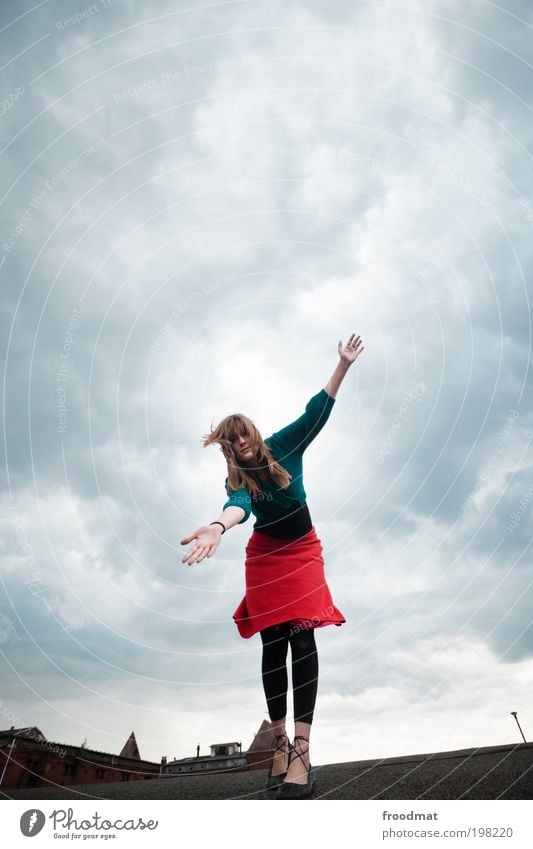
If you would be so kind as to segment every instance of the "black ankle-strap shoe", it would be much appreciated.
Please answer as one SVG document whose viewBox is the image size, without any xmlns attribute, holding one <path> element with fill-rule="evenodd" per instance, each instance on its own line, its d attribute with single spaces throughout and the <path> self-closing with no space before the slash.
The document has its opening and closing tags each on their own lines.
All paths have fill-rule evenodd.
<svg viewBox="0 0 533 849">
<path fill-rule="evenodd" d="M 307 768 L 307 782 L 304 784 L 300 784 L 283 780 L 278 787 L 276 798 L 281 799 L 299 799 L 308 798 L 313 792 L 316 783 L 315 778 L 311 773 L 312 766 L 310 762 Z M 292 746 L 289 761 L 289 766 L 293 755 L 298 755 L 305 767 L 305 762 L 302 753 L 297 750 L 296 747 Z M 310 741 L 301 735 L 297 735 L 294 739 L 295 741 L 299 739 L 308 742 Z"/>
<path fill-rule="evenodd" d="M 291 745 L 288 737 L 285 733 L 281 735 L 275 735 L 276 744 L 275 747 L 275 751 L 282 751 L 289 756 L 289 761 L 290 763 Z M 287 770 L 275 776 L 272 775 L 272 764 L 268 772 L 267 783 L 267 790 L 276 790 L 286 776 Z M 286 740 L 287 745 L 284 744 Z"/>
</svg>

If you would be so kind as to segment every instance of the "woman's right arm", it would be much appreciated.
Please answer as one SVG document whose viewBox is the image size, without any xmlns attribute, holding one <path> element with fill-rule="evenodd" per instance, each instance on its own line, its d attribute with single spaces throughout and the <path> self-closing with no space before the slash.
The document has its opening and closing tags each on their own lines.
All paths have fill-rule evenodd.
<svg viewBox="0 0 533 849">
<path fill-rule="evenodd" d="M 208 524 L 197 529 L 180 541 L 182 545 L 189 543 L 194 539 L 196 541 L 194 547 L 182 558 L 182 562 L 190 565 L 195 562 L 200 563 L 206 556 L 210 557 L 215 551 L 220 541 L 223 531 L 222 527 L 217 524 Z M 227 530 L 235 525 L 240 523 L 246 515 L 246 511 L 242 507 L 236 506 L 230 506 L 225 508 L 215 521 L 222 522 Z"/>
</svg>

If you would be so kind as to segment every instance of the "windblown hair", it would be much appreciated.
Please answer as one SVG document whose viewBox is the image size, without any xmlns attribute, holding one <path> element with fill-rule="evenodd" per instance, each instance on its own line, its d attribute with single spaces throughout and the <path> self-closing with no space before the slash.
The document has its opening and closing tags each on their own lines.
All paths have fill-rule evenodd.
<svg viewBox="0 0 533 849">
<path fill-rule="evenodd" d="M 203 448 L 217 442 L 227 462 L 228 476 L 228 488 L 230 492 L 243 487 L 247 489 L 251 497 L 258 496 L 262 492 L 259 479 L 254 475 L 254 471 L 268 471 L 269 479 L 278 483 L 280 487 L 285 488 L 289 486 L 292 476 L 284 467 L 275 460 L 268 446 L 263 440 L 259 431 L 251 419 L 242 414 L 236 413 L 226 417 L 208 434 L 202 438 Z M 235 455 L 231 442 L 234 437 L 242 434 L 246 436 L 255 458 L 250 467 L 240 465 Z"/>
</svg>

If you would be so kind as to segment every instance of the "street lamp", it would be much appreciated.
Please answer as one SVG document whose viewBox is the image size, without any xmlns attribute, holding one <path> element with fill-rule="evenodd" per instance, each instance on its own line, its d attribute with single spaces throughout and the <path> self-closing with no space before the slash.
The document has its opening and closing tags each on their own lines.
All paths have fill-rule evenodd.
<svg viewBox="0 0 533 849">
<path fill-rule="evenodd" d="M 512 711 L 511 713 L 514 717 L 520 730 L 520 732 L 525 743 L 527 742 L 524 735 L 519 722 L 518 721 L 517 717 L 517 713 L 516 711 Z"/>
</svg>

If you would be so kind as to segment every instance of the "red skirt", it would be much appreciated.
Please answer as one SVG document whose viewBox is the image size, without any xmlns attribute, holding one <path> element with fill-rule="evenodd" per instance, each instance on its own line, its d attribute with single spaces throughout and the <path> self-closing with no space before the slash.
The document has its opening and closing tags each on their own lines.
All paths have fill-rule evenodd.
<svg viewBox="0 0 533 849">
<path fill-rule="evenodd" d="M 331 624 L 340 625 L 347 621 L 334 603 L 325 578 L 321 543 L 313 526 L 310 532 L 296 540 L 275 539 L 254 529 L 246 547 L 245 576 L 246 594 L 232 615 L 242 638 L 249 638 L 262 629 L 285 622 L 289 622 L 300 627 L 323 627 Z"/>
</svg>

